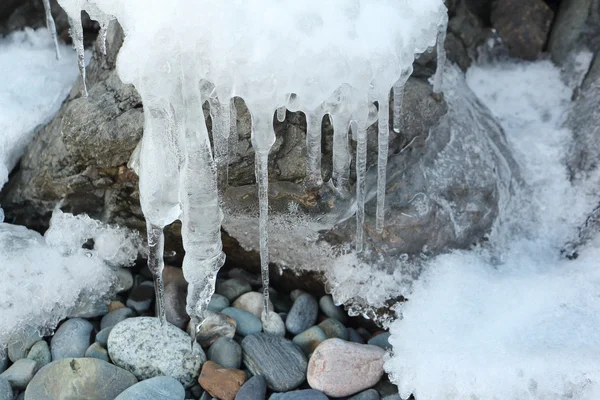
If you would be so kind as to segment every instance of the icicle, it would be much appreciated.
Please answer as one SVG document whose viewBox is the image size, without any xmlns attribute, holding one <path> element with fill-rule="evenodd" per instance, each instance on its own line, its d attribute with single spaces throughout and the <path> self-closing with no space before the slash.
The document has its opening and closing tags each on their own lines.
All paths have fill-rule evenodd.
<svg viewBox="0 0 600 400">
<path fill-rule="evenodd" d="M 438 26 L 437 43 L 437 64 L 436 71 L 434 76 L 433 91 L 434 94 L 440 94 L 442 90 L 443 78 L 443 72 L 446 61 L 446 53 L 444 45 L 445 44 L 447 25 L 448 21 L 447 14 L 443 23 Z"/>
<path fill-rule="evenodd" d="M 100 23 L 100 30 L 99 34 L 100 40 L 100 47 L 102 52 L 105 57 L 107 53 L 106 44 L 108 29 L 109 22 L 104 22 L 104 21 Z"/>
<path fill-rule="evenodd" d="M 219 187 L 221 190 L 225 188 L 227 184 L 229 145 L 229 137 L 231 128 L 230 123 L 231 114 L 230 107 L 230 102 L 222 103 L 216 98 L 212 98 L 210 101 L 210 112 L 212 120 L 214 152 L 214 157 L 218 172 L 218 179 Z"/>
<path fill-rule="evenodd" d="M 394 106 L 393 109 L 393 129 L 395 133 L 400 133 L 402 128 L 401 126 L 402 118 L 402 106 L 404 94 L 405 86 L 406 82 L 412 73 L 412 65 L 409 69 L 403 70 L 399 79 L 394 86 L 393 91 Z"/>
<path fill-rule="evenodd" d="M 237 123 L 237 111 L 234 98 L 232 97 L 230 100 L 230 106 L 229 104 L 230 112 L 230 130 L 228 138 L 228 153 L 227 157 L 226 178 L 226 185 L 229 181 L 229 168 L 232 163 L 235 159 L 237 146 L 238 142 Z"/>
<path fill-rule="evenodd" d="M 306 182 L 308 187 L 312 188 L 322 186 L 321 165 L 321 129 L 324 112 L 320 106 L 317 110 L 306 114 L 307 124 L 307 132 L 306 136 L 307 144 L 307 161 Z"/>
<path fill-rule="evenodd" d="M 280 122 L 284 122 L 286 115 L 286 107 L 284 106 L 280 106 L 282 107 L 277 108 L 277 120 Z"/>
<path fill-rule="evenodd" d="M 148 267 L 153 276 L 155 288 L 156 302 L 156 311 L 162 326 L 165 326 L 166 318 L 164 303 L 164 283 L 163 279 L 164 263 L 163 254 L 164 256 L 164 236 L 163 227 L 147 222 L 148 254 Z"/>
<path fill-rule="evenodd" d="M 59 46 L 58 37 L 54 20 L 51 11 L 51 6 L 49 0 L 43 0 L 44 9 L 45 9 L 47 30 L 49 30 L 53 39 L 55 48 L 56 55 L 56 59 L 59 60 L 61 59 Z"/>
<path fill-rule="evenodd" d="M 356 135 L 357 140 L 356 159 L 356 173 L 357 177 L 356 188 L 356 200 L 357 204 L 356 221 L 356 250 L 358 253 L 362 252 L 363 246 L 363 235 L 364 215 L 365 193 L 366 168 L 367 160 L 367 125 L 361 121 L 357 124 Z"/>
<path fill-rule="evenodd" d="M 379 234 L 383 232 L 385 221 L 385 206 L 386 184 L 387 179 L 386 175 L 389 144 L 389 95 L 387 96 L 382 96 L 378 99 L 379 109 L 378 136 L 378 170 L 377 193 L 376 227 L 376 230 Z"/>
<path fill-rule="evenodd" d="M 73 42 L 73 45 L 77 53 L 78 59 L 78 65 L 82 81 L 82 95 L 87 98 L 88 94 L 86 84 L 86 77 L 85 54 L 83 40 L 83 31 L 81 19 L 81 14 L 73 16 L 69 16 L 68 20 L 70 25 L 70 31 Z"/>
<path fill-rule="evenodd" d="M 350 122 L 350 115 L 346 116 L 341 113 L 333 116 L 334 135 L 333 140 L 333 169 L 332 176 L 334 184 L 340 195 L 345 196 L 348 191 L 348 184 L 350 172 L 350 155 L 348 143 L 348 130 Z"/>
</svg>

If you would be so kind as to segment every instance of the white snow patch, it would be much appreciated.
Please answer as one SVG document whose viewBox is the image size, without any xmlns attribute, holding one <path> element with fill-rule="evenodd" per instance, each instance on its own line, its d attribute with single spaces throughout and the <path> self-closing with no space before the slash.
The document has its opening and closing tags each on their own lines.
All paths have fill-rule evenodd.
<svg viewBox="0 0 600 400">
<path fill-rule="evenodd" d="M 570 261 L 560 255 L 561 248 L 576 232 L 577 227 L 594 205 L 590 183 L 574 186 L 569 181 L 563 158 L 571 140 L 571 131 L 562 128 L 570 102 L 571 90 L 560 80 L 560 71 L 547 61 L 529 63 L 509 63 L 472 67 L 467 74 L 468 84 L 502 123 L 529 187 L 525 194 L 513 204 L 494 229 L 489 246 L 469 251 L 456 251 L 431 260 L 423 276 L 416 282 L 410 300 L 399 307 L 403 317 L 391 325 L 393 354 L 385 365 L 404 399 L 413 393 L 418 400 L 477 399 L 481 400 L 562 399 L 592 400 L 600 398 L 600 273 L 597 264 L 600 254 L 600 241 L 596 240 L 581 252 L 578 260 Z"/>
<path fill-rule="evenodd" d="M 56 61 L 54 44 L 50 32 L 46 29 L 33 30 L 27 27 L 24 31 L 18 31 L 0 39 L 0 190 L 8 179 L 8 175 L 22 154 L 26 146 L 33 136 L 33 131 L 37 126 L 46 122 L 57 112 L 62 102 L 70 90 L 78 74 L 75 53 L 65 50 L 60 61 Z M 59 46 L 65 49 L 69 47 L 65 45 Z"/>
</svg>

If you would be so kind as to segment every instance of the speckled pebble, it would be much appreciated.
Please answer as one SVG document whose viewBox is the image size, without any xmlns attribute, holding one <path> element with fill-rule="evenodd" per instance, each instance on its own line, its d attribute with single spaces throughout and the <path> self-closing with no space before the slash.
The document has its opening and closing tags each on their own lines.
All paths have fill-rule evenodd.
<svg viewBox="0 0 600 400">
<path fill-rule="evenodd" d="M 328 400 L 328 397 L 322 392 L 317 390 L 311 389 L 306 389 L 304 390 L 300 390 L 283 393 L 273 393 L 269 398 L 269 400 Z"/>
<path fill-rule="evenodd" d="M 242 336 L 246 336 L 254 333 L 258 333 L 262 331 L 262 323 L 256 316 L 249 312 L 232 307 L 228 307 L 222 311 L 222 313 L 231 317 L 236 321 L 236 334 Z"/>
<path fill-rule="evenodd" d="M 242 351 L 241 347 L 237 342 L 230 338 L 225 337 L 221 337 L 214 342 L 210 347 L 207 353 L 208 359 L 215 362 L 220 365 L 227 368 L 238 369 L 241 367 L 242 357 Z"/>
<path fill-rule="evenodd" d="M 265 378 L 257 374 L 245 382 L 236 395 L 235 400 L 264 400 L 266 396 L 267 384 Z"/>
<path fill-rule="evenodd" d="M 6 379 L 10 384 L 13 389 L 25 389 L 34 376 L 38 369 L 36 361 L 29 359 L 19 359 L 14 363 L 6 370 L 0 376 Z"/>
<path fill-rule="evenodd" d="M 297 297 L 286 319 L 286 329 L 292 334 L 296 335 L 304 331 L 316 323 L 318 315 L 318 304 L 316 300 L 311 294 L 303 293 Z"/>
<path fill-rule="evenodd" d="M 91 344 L 88 348 L 85 353 L 85 357 L 95 358 L 98 359 L 109 362 L 110 361 L 107 350 L 98 343 L 96 342 Z"/>
<path fill-rule="evenodd" d="M 382 333 L 372 337 L 368 342 L 368 344 L 377 346 L 385 350 L 390 350 L 392 347 L 388 340 L 391 335 L 389 332 L 386 332 Z"/>
<path fill-rule="evenodd" d="M 150 281 L 145 281 L 140 284 L 132 289 L 126 302 L 127 307 L 136 311 L 139 315 L 149 310 L 152 305 L 155 295 L 154 287 L 154 283 Z"/>
<path fill-rule="evenodd" d="M 37 370 L 50 363 L 52 360 L 50 349 L 47 342 L 45 340 L 41 340 L 34 344 L 27 355 L 27 358 L 36 361 Z"/>
<path fill-rule="evenodd" d="M 261 321 L 263 326 L 263 332 L 273 335 L 278 336 L 285 336 L 286 332 L 286 328 L 285 323 L 282 319 L 279 314 L 278 314 L 273 311 L 269 311 L 268 318 L 265 320 L 264 316 L 261 317 Z"/>
<path fill-rule="evenodd" d="M 327 317 L 336 319 L 345 324 L 347 320 L 347 316 L 342 307 L 336 306 L 331 295 L 326 295 L 321 297 L 319 301 L 319 305 L 321 310 Z"/>
<path fill-rule="evenodd" d="M 103 330 L 107 328 L 112 328 L 120 322 L 128 318 L 134 317 L 135 313 L 132 309 L 128 308 L 120 308 L 110 312 L 101 319 L 100 329 Z"/>
<path fill-rule="evenodd" d="M 343 323 L 336 319 L 332 318 L 329 318 L 317 325 L 325 332 L 328 338 L 338 338 L 344 340 L 348 340 L 348 333 L 346 328 Z"/>
<path fill-rule="evenodd" d="M 215 293 L 216 294 L 213 294 L 209 303 L 207 309 L 214 312 L 220 312 L 224 309 L 230 306 L 230 302 L 229 301 L 225 296 Z"/>
<path fill-rule="evenodd" d="M 66 321 L 58 328 L 51 340 L 50 347 L 53 361 L 68 358 L 76 358 L 83 357 L 90 343 L 93 326 L 89 321 L 79 318 L 74 318 Z"/>
<path fill-rule="evenodd" d="M 245 293 L 252 291 L 251 285 L 247 281 L 237 278 L 229 279 L 222 282 L 217 282 L 216 287 L 216 293 L 224 296 L 231 302 L 235 301 L 238 297 Z"/>
</svg>

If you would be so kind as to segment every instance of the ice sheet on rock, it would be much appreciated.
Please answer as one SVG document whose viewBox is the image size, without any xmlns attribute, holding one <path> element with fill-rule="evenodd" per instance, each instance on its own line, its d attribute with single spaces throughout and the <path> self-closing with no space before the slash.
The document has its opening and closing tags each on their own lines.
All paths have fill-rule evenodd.
<svg viewBox="0 0 600 400">
<path fill-rule="evenodd" d="M 55 48 L 50 34 L 47 29 L 32 30 L 28 28 L 23 31 L 15 32 L 0 39 L 0 100 L 0 179 L 0 188 L 6 183 L 8 175 L 17 162 L 34 133 L 34 128 L 50 119 L 59 108 L 61 103 L 68 93 L 77 76 L 76 57 L 71 52 L 65 51 L 68 47 L 64 45 L 59 45 L 65 56 L 58 62 L 54 56 Z"/>
<path fill-rule="evenodd" d="M 430 260 L 424 276 L 416 283 L 408 301 L 399 310 L 403 316 L 390 327 L 394 356 L 385 364 L 404 399 L 412 393 L 420 400 L 471 398 L 482 400 L 555 399 L 591 400 L 600 397 L 600 338 L 597 333 L 600 328 L 600 270 L 596 267 L 600 253 L 600 238 L 589 244 L 575 261 L 566 260 L 560 253 L 563 243 L 574 235 L 577 227 L 596 203 L 587 182 L 570 183 L 564 161 L 572 132 L 562 127 L 570 101 L 571 90 L 561 82 L 559 71 L 548 60 L 532 63 L 508 63 L 471 68 L 467 75 L 469 85 L 500 120 L 506 132 L 509 143 L 519 156 L 524 179 L 529 187 L 520 200 L 505 209 L 486 246 L 469 251 L 456 251 Z"/>
</svg>

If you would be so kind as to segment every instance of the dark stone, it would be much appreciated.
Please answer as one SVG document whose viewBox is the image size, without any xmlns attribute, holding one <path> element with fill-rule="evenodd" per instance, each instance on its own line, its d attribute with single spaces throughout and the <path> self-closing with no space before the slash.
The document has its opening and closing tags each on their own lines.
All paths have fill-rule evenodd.
<svg viewBox="0 0 600 400">
<path fill-rule="evenodd" d="M 112 328 L 120 322 L 124 320 L 135 316 L 135 312 L 129 308 L 120 308 L 110 312 L 103 317 L 100 324 L 101 330 Z"/>
<path fill-rule="evenodd" d="M 305 292 L 296 299 L 285 321 L 287 330 L 292 334 L 296 335 L 306 330 L 315 324 L 318 316 L 318 304 L 315 298 L 311 295 Z"/>
<path fill-rule="evenodd" d="M 379 347 L 385 350 L 391 350 L 392 346 L 389 342 L 389 337 L 392 335 L 388 332 L 384 332 L 382 333 L 372 337 L 368 342 L 369 345 L 374 345 Z"/>
<path fill-rule="evenodd" d="M 186 310 L 188 283 L 183 279 L 179 279 L 173 281 L 166 285 L 164 295 L 166 320 L 184 331 L 190 318 Z"/>
<path fill-rule="evenodd" d="M 313 389 L 307 389 L 303 390 L 300 390 L 283 393 L 273 393 L 269 398 L 269 400 L 328 400 L 328 398 L 323 392 Z"/>
<path fill-rule="evenodd" d="M 380 396 L 376 389 L 368 389 L 349 398 L 348 400 L 379 400 Z"/>
<path fill-rule="evenodd" d="M 241 347 L 237 342 L 230 338 L 224 337 L 219 337 L 210 347 L 207 353 L 208 360 L 213 361 L 226 368 L 236 369 L 240 369 L 242 360 L 242 351 Z"/>
<path fill-rule="evenodd" d="M 79 358 L 84 356 L 86 351 L 90 344 L 91 335 L 93 328 L 92 324 L 86 320 L 79 318 L 74 318 L 66 321 L 60 326 L 54 335 L 51 340 L 50 347 L 53 361 L 68 358 Z"/>
<path fill-rule="evenodd" d="M 264 400 L 266 396 L 267 384 L 265 378 L 257 374 L 245 382 L 236 395 L 235 400 Z"/>
</svg>

